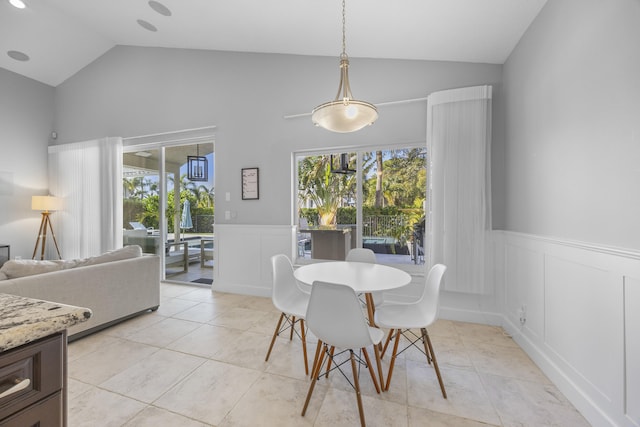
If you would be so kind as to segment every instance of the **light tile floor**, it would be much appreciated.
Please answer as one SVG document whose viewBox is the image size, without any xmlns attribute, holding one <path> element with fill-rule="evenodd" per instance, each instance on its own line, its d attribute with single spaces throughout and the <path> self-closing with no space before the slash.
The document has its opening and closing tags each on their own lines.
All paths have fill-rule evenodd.
<svg viewBox="0 0 640 427">
<path fill-rule="evenodd" d="M 212 292 L 209 288 L 163 283 L 161 304 L 158 312 L 145 314 L 69 344 L 69 426 L 181 426 L 359 426 L 355 395 L 348 382 L 337 372 L 318 382 L 305 417 L 300 416 L 309 384 L 304 368 L 299 340 L 278 339 L 268 362 L 263 361 L 279 314 L 273 307 L 270 299 Z M 369 426 L 432 426 L 436 427 L 517 426 L 589 426 L 587 422 L 503 330 L 496 327 L 440 320 L 430 330 L 449 398 L 443 400 L 433 369 L 418 351 L 406 351 L 397 362 L 389 392 L 377 394 L 365 370 L 360 380 L 366 419 Z M 315 339 L 309 336 L 309 359 L 315 352 Z"/>
</svg>

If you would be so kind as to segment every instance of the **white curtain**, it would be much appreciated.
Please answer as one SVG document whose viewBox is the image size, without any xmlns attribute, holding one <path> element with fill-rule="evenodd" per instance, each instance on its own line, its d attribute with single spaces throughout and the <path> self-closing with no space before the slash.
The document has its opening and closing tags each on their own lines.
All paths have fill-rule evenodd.
<svg viewBox="0 0 640 427">
<path fill-rule="evenodd" d="M 429 208 L 430 258 L 431 264 L 442 263 L 448 267 L 444 282 L 444 290 L 480 294 L 489 291 L 485 285 L 485 247 L 489 241 L 488 234 L 491 228 L 490 159 L 492 86 L 479 86 L 437 92 L 428 96 L 427 120 L 427 142 L 430 164 Z"/>
<path fill-rule="evenodd" d="M 104 138 L 99 140 L 49 146 L 49 171 L 50 193 L 55 196 L 62 197 L 64 208 L 55 214 L 56 222 L 56 236 L 64 259 L 82 258 L 93 256 L 122 246 L 122 138 Z"/>
</svg>

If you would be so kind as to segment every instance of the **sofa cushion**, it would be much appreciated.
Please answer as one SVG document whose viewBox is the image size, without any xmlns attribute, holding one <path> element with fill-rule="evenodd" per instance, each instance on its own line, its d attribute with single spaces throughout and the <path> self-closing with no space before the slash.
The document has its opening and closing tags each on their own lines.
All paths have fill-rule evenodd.
<svg viewBox="0 0 640 427">
<path fill-rule="evenodd" d="M 8 260 L 0 269 L 0 280 L 3 280 L 40 274 L 72 268 L 99 264 L 138 257 L 142 256 L 142 250 L 140 246 L 132 245 L 113 250 L 97 256 L 84 259 L 64 260 Z"/>
<path fill-rule="evenodd" d="M 65 269 L 72 268 L 78 265 L 78 260 L 9 260 L 4 264 L 0 270 L 6 277 L 8 279 L 29 276 L 37 274 L 41 274 Z"/>
<path fill-rule="evenodd" d="M 123 248 L 116 249 L 97 256 L 87 258 L 79 261 L 78 266 L 94 265 L 109 262 L 127 259 L 134 258 L 142 256 L 142 250 L 140 246 L 136 245 L 132 245 L 128 246 L 124 246 Z"/>
</svg>

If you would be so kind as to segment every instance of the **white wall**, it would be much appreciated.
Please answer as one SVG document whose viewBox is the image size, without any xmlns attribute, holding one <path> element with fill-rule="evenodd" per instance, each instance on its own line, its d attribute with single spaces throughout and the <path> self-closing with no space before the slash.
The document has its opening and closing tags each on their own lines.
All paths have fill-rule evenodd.
<svg viewBox="0 0 640 427">
<path fill-rule="evenodd" d="M 548 2 L 504 65 L 505 127 L 505 226 L 508 230 L 629 248 L 640 248 L 640 192 L 638 186 L 640 178 L 640 4 L 637 0 L 553 0 Z"/>
<path fill-rule="evenodd" d="M 505 328 L 594 426 L 640 426 L 640 331 L 638 322 L 640 282 L 640 190 L 640 3 L 636 0 L 550 0 L 544 7 L 505 64 L 503 85 L 505 121 L 503 144 L 502 186 L 505 229 L 514 232 L 496 233 L 497 258 L 495 264 L 498 305 L 502 307 Z M 521 311 L 524 306 L 525 322 L 520 324 Z"/>
<path fill-rule="evenodd" d="M 53 125 L 54 88 L 0 68 L 0 243 L 11 245 L 11 257 L 20 256 L 24 258 L 31 258 L 36 240 L 41 218 L 40 212 L 31 211 L 31 195 L 46 195 L 48 190 L 47 146 Z M 55 214 L 51 216 L 55 226 Z"/>
<path fill-rule="evenodd" d="M 193 50 L 126 47 L 116 47 L 56 88 L 56 130 L 59 135 L 58 142 L 80 141 L 106 136 L 128 137 L 212 125 L 216 125 L 216 195 L 231 193 L 231 202 L 217 197 L 216 210 L 231 210 L 237 215 L 229 221 L 218 215 L 217 223 L 291 225 L 291 151 L 338 146 L 425 141 L 426 131 L 426 102 L 380 108 L 380 119 L 371 127 L 353 134 L 335 134 L 313 126 L 309 117 L 286 120 L 282 116 L 308 112 L 317 105 L 334 98 L 339 79 L 339 58 L 284 55 L 250 54 Z M 502 67 L 497 65 L 419 61 L 381 60 L 351 58 L 351 83 L 354 96 L 374 103 L 423 97 L 436 90 L 481 84 L 500 84 Z M 260 167 L 260 201 L 240 201 L 240 170 L 244 167 Z M 501 117 L 496 117 L 496 126 L 500 126 Z"/>
<path fill-rule="evenodd" d="M 216 193 L 219 197 L 231 192 L 231 201 L 216 197 L 216 211 L 233 211 L 236 217 L 226 221 L 223 215 L 216 216 L 216 289 L 261 295 L 270 295 L 269 275 L 263 271 L 276 247 L 279 252 L 291 251 L 290 234 L 292 202 L 291 153 L 295 151 L 331 147 L 424 142 L 426 134 L 426 101 L 379 108 L 380 118 L 373 126 L 352 134 L 337 134 L 313 127 L 309 117 L 285 120 L 282 116 L 309 112 L 317 105 L 334 98 L 339 79 L 339 58 L 218 52 L 193 50 L 127 47 L 118 46 L 56 88 L 56 130 L 59 135 L 58 142 L 80 141 L 108 135 L 127 137 L 212 125 L 216 125 Z M 445 89 L 483 84 L 493 84 L 495 98 L 501 97 L 502 65 L 423 61 L 381 60 L 351 58 L 350 76 L 354 97 L 376 103 L 425 97 L 430 93 Z M 497 323 L 495 295 L 474 296 L 454 294 L 445 296 L 448 316 Z M 240 201 L 240 170 L 244 167 L 260 167 L 260 201 Z M 494 116 L 495 141 L 500 141 L 503 126 L 501 104 L 496 102 Z M 499 148 L 495 150 L 498 159 L 502 154 Z M 503 163 L 497 161 L 497 172 Z"/>
</svg>

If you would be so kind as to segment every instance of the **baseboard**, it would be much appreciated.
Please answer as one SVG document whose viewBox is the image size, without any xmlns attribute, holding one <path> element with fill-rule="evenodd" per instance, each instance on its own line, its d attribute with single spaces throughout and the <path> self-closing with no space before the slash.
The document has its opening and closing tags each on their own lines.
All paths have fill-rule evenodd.
<svg viewBox="0 0 640 427">
<path fill-rule="evenodd" d="M 509 320 L 506 316 L 502 316 L 502 327 L 533 361 L 583 416 L 594 426 L 608 426 L 615 427 L 619 425 L 599 408 L 596 403 L 573 382 L 567 374 L 560 369 L 546 354 L 543 349 L 541 349 L 523 333 L 519 327 Z"/>
<path fill-rule="evenodd" d="M 449 307 L 444 307 L 441 305 L 439 309 L 439 318 L 449 320 L 464 322 L 474 323 L 498 326 L 502 326 L 502 315 L 498 313 L 485 312 L 479 311 L 460 309 Z"/>
<path fill-rule="evenodd" d="M 211 287 L 213 291 L 223 292 L 253 296 L 264 297 L 271 298 L 271 289 L 269 288 L 248 285 L 244 284 L 232 283 L 224 283 L 219 280 L 214 280 L 214 281 Z"/>
</svg>

